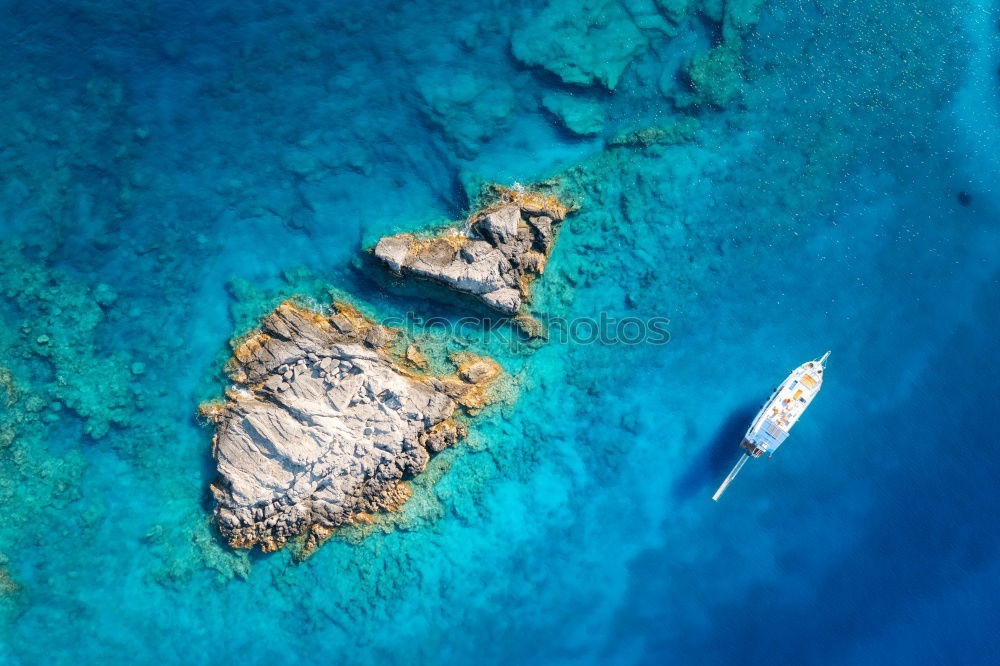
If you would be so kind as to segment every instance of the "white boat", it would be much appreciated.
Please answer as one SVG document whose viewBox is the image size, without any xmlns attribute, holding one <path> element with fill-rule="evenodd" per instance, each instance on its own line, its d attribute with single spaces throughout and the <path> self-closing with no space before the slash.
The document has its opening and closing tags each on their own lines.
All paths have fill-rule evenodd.
<svg viewBox="0 0 1000 666">
<path fill-rule="evenodd" d="M 821 389 L 826 362 L 831 352 L 827 351 L 822 357 L 798 366 L 775 390 L 750 425 L 740 445 L 746 451 L 713 496 L 716 502 L 750 457 L 757 458 L 766 453 L 770 457 L 785 440 L 792 428 Z"/>
</svg>

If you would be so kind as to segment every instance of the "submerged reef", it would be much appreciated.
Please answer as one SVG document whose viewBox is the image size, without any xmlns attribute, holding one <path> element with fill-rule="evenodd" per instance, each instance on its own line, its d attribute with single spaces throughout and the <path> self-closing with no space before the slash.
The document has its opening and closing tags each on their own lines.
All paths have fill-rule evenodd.
<svg viewBox="0 0 1000 666">
<path fill-rule="evenodd" d="M 0 251 L 0 270 L 6 278 L 0 289 L 0 300 L 11 304 L 11 325 L 0 332 L 0 340 L 11 362 L 16 359 L 23 375 L 34 375 L 36 379 L 52 376 L 43 392 L 45 401 L 37 411 L 45 411 L 47 420 L 55 420 L 64 407 L 78 414 L 84 421 L 84 431 L 94 439 L 102 439 L 112 426 L 127 426 L 135 410 L 144 406 L 146 399 L 143 389 L 136 381 L 145 366 L 134 357 L 118 350 L 108 353 L 99 351 L 101 326 L 124 315 L 114 307 L 118 295 L 106 284 L 89 286 L 62 272 L 47 268 L 41 262 L 28 260 L 21 245 L 14 244 Z M 10 404 L 17 402 L 11 372 L 3 369 L 0 373 L 0 385 L 6 386 L 6 401 Z M 37 358 L 46 362 L 42 369 L 30 365 Z"/>
<path fill-rule="evenodd" d="M 22 587 L 13 579 L 8 571 L 2 565 L 6 564 L 6 557 L 0 552 L 0 616 L 6 620 L 19 616 L 24 609 L 25 605 Z"/>
<path fill-rule="evenodd" d="M 654 146 L 668 146 L 693 141 L 701 127 L 700 122 L 694 117 L 684 117 L 677 121 L 660 126 L 650 127 L 619 133 L 607 141 L 607 147 L 619 147 L 646 148 Z"/>
<path fill-rule="evenodd" d="M 430 121 L 449 139 L 457 154 L 469 158 L 474 157 L 486 142 L 505 128 L 516 106 L 516 96 L 513 88 L 507 82 L 464 71 L 441 80 L 437 77 L 420 77 L 416 82 L 422 104 L 421 109 Z"/>
<path fill-rule="evenodd" d="M 546 94 L 541 106 L 572 132 L 585 136 L 599 132 L 604 123 L 603 110 L 592 101 L 572 96 L 582 87 L 598 86 L 614 92 L 634 63 L 640 63 L 649 53 L 663 49 L 666 42 L 690 30 L 686 27 L 694 23 L 711 24 L 711 43 L 691 55 L 677 71 L 673 66 L 663 69 L 660 80 L 660 91 L 679 111 L 697 108 L 720 109 L 740 100 L 745 83 L 744 43 L 759 21 L 765 0 L 550 0 L 545 7 L 511 31 L 511 51 L 516 60 L 526 66 L 547 71 L 566 84 L 563 92 Z"/>
<path fill-rule="evenodd" d="M 633 59 L 648 49 L 648 40 L 624 5 L 614 0 L 586 0 L 579 2 L 552 2 L 535 17 L 513 33 L 511 46 L 514 56 L 525 65 L 541 67 L 551 72 L 568 84 L 588 85 L 599 83 L 611 91 L 616 87 L 623 72 Z M 658 17 L 665 30 L 670 28 L 664 19 Z"/>
<path fill-rule="evenodd" d="M 444 284 L 457 291 L 474 295 L 489 306 L 506 314 L 515 315 L 519 313 L 524 302 L 530 300 L 530 285 L 535 278 L 542 274 L 555 241 L 558 224 L 564 220 L 570 209 L 555 197 L 524 191 L 498 188 L 499 198 L 497 202 L 472 213 L 464 229 L 452 227 L 429 239 L 407 233 L 381 238 L 374 249 L 374 254 L 396 273 L 430 279 Z"/>
<path fill-rule="evenodd" d="M 696 498 L 719 424 L 768 372 L 759 361 L 734 378 L 716 360 L 794 336 L 840 335 L 844 368 L 897 352 L 933 370 L 936 344 L 989 349 L 990 196 L 964 174 L 968 145 L 952 142 L 952 120 L 976 121 L 950 103 L 975 52 L 988 54 L 989 16 L 974 43 L 959 24 L 975 15 L 936 3 L 784 3 L 767 12 L 760 32 L 739 32 L 756 0 L 534 0 L 529 3 L 74 3 L 55 13 L 44 3 L 21 3 L 8 15 L 0 143 L 5 147 L 0 259 L 0 510 L 0 664 L 106 663 L 126 654 L 137 663 L 261 662 L 334 653 L 349 666 L 387 663 L 548 663 L 590 653 L 605 661 L 740 662 L 776 652 L 791 661 L 804 643 L 815 660 L 891 652 L 912 622 L 905 597 L 890 594 L 862 617 L 835 585 L 865 568 L 845 569 L 841 548 L 802 548 L 784 536 L 792 526 L 813 537 L 871 511 L 865 493 L 833 524 L 828 506 L 751 500 L 749 520 L 722 516 L 739 549 L 797 565 L 791 586 L 779 567 L 733 569 L 733 549 L 714 546 L 720 517 L 703 520 Z M 249 517 L 235 531 L 256 546 L 233 551 L 220 531 L 210 484 L 225 488 L 210 446 L 215 428 L 196 428 L 192 405 L 223 395 L 224 335 L 248 332 L 291 295 L 328 305 L 334 283 L 389 317 L 411 311 L 460 324 L 461 306 L 487 307 L 427 280 L 397 279 L 356 251 L 392 234 L 426 228 L 421 219 L 465 220 L 480 181 L 530 182 L 554 176 L 585 207 L 558 225 L 558 242 L 531 292 L 530 310 L 573 322 L 604 312 L 617 319 L 670 317 L 675 344 L 522 344 L 494 326 L 416 327 L 413 349 L 400 336 L 381 349 L 355 345 L 420 383 L 469 384 L 449 364 L 448 351 L 471 348 L 503 365 L 490 397 L 508 382 L 520 389 L 516 406 L 493 405 L 470 420 L 454 396 L 457 443 L 436 454 L 382 506 L 414 493 L 396 512 L 369 515 L 354 491 L 342 527 L 329 528 L 325 490 L 289 499 L 322 463 L 290 458 L 287 467 L 305 478 L 266 488 L 280 505 L 224 509 Z M 953 530 L 954 520 L 940 523 L 935 542 L 960 544 L 958 559 L 856 529 L 838 532 L 899 551 L 891 587 L 935 595 L 925 563 L 943 557 L 974 584 L 989 570 L 964 565 L 984 550 L 980 532 Z M 283 393 L 238 383 L 233 408 L 279 417 L 311 446 L 313 433 L 376 403 L 292 424 L 280 399 L 308 406 L 326 355 L 292 363 Z M 769 616 L 803 637 L 782 654 L 775 642 L 726 640 L 717 627 L 763 628 L 739 601 L 759 589 L 778 590 Z M 594 70 L 610 34 L 637 32 L 647 41 L 607 51 L 634 54 L 610 94 L 603 83 L 566 83 L 551 68 Z M 806 474 L 805 497 L 829 498 L 858 479 Z M 530 22 L 556 3 L 579 29 L 536 30 Z M 380 460 L 423 456 L 365 449 L 336 484 Z M 754 295 L 782 293 L 769 320 L 751 328 Z M 887 643 L 868 630 L 853 647 L 825 626 L 886 627 Z M 832 622 L 799 621 L 803 601 L 825 597 Z M 316 545 L 331 528 L 336 531 L 313 562 L 287 567 L 299 548 Z M 539 65 L 516 61 L 510 43 L 533 35 Z M 899 460 L 870 446 L 862 464 L 898 473 Z M 352 423 L 330 446 L 383 441 Z M 882 297 L 901 284 L 927 288 L 919 304 Z M 311 522 L 278 552 L 259 558 L 259 549 Z M 585 2 L 612 6 L 606 28 L 595 11 L 572 14 Z M 266 464 L 284 470 L 277 451 L 253 440 Z M 788 258 L 799 271 L 771 271 L 761 257 Z M 905 381 L 878 408 L 906 406 Z M 393 423 L 420 438 L 420 426 L 394 411 Z M 782 321 L 821 302 L 791 333 Z M 963 372 L 927 376 L 962 386 Z M 936 215 L 939 190 L 955 209 Z M 966 209 L 951 199 L 960 189 L 973 197 Z M 896 280 L 887 265 L 914 266 Z M 857 332 L 863 321 L 880 322 L 867 336 Z"/>
<path fill-rule="evenodd" d="M 565 93 L 548 93 L 542 99 L 542 106 L 558 120 L 568 131 L 581 136 L 588 136 L 600 133 L 604 126 L 606 121 L 604 108 L 599 101 L 581 96 Z"/>
<path fill-rule="evenodd" d="M 495 362 L 466 353 L 452 356 L 458 371 L 449 376 L 423 375 L 412 369 L 422 357 L 407 344 L 407 353 L 396 350 L 397 331 L 373 323 L 348 304 L 337 303 L 333 315 L 322 314 L 285 301 L 265 318 L 259 330 L 239 342 L 226 370 L 237 386 L 227 392 L 228 402 L 202 406 L 202 413 L 217 425 L 212 447 L 220 478 L 211 486 L 218 503 L 216 517 L 221 534 L 236 548 L 260 547 L 267 552 L 279 549 L 291 538 L 306 533 L 302 554 L 308 554 L 339 526 L 371 520 L 371 513 L 395 510 L 411 496 L 405 480 L 423 471 L 431 457 L 464 436 L 466 427 L 454 418 L 460 405 L 472 414 L 490 401 L 488 390 L 502 372 Z"/>
<path fill-rule="evenodd" d="M 681 105 L 695 104 L 721 109 L 740 97 L 744 86 L 743 69 L 740 47 L 731 43 L 725 43 L 693 57 L 687 66 L 684 75 L 691 89 L 691 94 L 680 97 L 677 102 Z"/>
</svg>

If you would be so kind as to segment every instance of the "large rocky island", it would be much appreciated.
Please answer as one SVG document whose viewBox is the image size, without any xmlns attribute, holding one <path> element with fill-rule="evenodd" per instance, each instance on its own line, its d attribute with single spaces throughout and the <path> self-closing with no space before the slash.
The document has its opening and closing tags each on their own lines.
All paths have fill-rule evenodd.
<svg viewBox="0 0 1000 666">
<path fill-rule="evenodd" d="M 371 513 L 396 509 L 411 496 L 404 479 L 423 471 L 431 455 L 454 443 L 464 432 L 464 426 L 454 417 L 460 405 L 474 412 L 488 402 L 488 389 L 501 372 L 496 362 L 466 353 L 452 357 L 458 371 L 448 376 L 421 374 L 422 357 L 413 346 L 400 354 L 394 330 L 374 324 L 351 306 L 337 303 L 332 314 L 322 314 L 285 301 L 263 321 L 260 329 L 239 342 L 226 369 L 234 384 L 225 403 L 204 405 L 201 412 L 216 425 L 213 446 L 219 477 L 212 487 L 217 502 L 216 517 L 221 534 L 236 548 L 280 549 L 291 537 L 306 534 L 302 553 L 309 553 L 339 525 L 370 520 Z"/>
<path fill-rule="evenodd" d="M 374 249 L 374 254 L 396 273 L 429 279 L 442 283 L 455 290 L 473 295 L 491 307 L 506 314 L 515 315 L 520 312 L 522 304 L 530 299 L 529 287 L 535 278 L 542 274 L 556 238 L 557 226 L 566 216 L 568 208 L 555 197 L 519 190 L 497 188 L 496 202 L 473 213 L 463 227 L 451 227 L 432 237 L 424 237 L 407 233 L 381 238 Z"/>
</svg>

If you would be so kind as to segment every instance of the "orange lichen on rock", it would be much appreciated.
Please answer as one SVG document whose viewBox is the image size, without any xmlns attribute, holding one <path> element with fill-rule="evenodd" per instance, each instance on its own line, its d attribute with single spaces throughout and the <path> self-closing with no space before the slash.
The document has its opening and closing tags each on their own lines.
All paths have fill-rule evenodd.
<svg viewBox="0 0 1000 666">
<path fill-rule="evenodd" d="M 429 361 L 427 357 L 417 346 L 411 344 L 407 346 L 405 354 L 405 359 L 416 368 L 420 370 L 427 370 L 429 367 Z"/>
<path fill-rule="evenodd" d="M 423 238 L 407 233 L 381 238 L 373 253 L 395 273 L 429 279 L 442 283 L 455 290 L 473 295 L 490 307 L 510 315 L 518 314 L 525 303 L 530 301 L 530 285 L 544 270 L 547 259 L 554 245 L 559 225 L 572 209 L 554 196 L 524 189 L 495 186 L 483 196 L 483 206 L 471 214 L 462 228 L 452 227 L 431 238 Z"/>
<path fill-rule="evenodd" d="M 545 214 L 550 216 L 557 220 L 563 220 L 572 209 L 560 201 L 558 197 L 522 188 L 508 188 L 501 186 L 493 186 L 500 200 L 485 210 L 489 211 L 507 204 L 515 204 L 525 211 L 536 215 Z"/>
<path fill-rule="evenodd" d="M 258 546 L 267 553 L 282 548 L 290 539 L 304 535 L 302 553 L 309 554 L 339 526 L 368 520 L 374 514 L 398 510 L 413 494 L 406 479 L 423 472 L 431 456 L 456 442 L 466 430 L 455 418 L 461 405 L 471 414 L 491 401 L 489 388 L 503 372 L 496 362 L 467 353 L 452 356 L 457 372 L 443 377 L 415 372 L 405 367 L 426 364 L 426 358 L 412 345 L 405 353 L 394 343 L 400 332 L 374 323 L 353 306 L 339 302 L 326 314 L 285 301 L 263 320 L 259 330 L 234 343 L 234 356 L 226 366 L 235 384 L 226 391 L 227 401 L 206 403 L 200 413 L 216 426 L 212 447 L 220 478 L 210 487 L 218 503 L 216 518 L 221 533 L 235 549 Z"/>
<path fill-rule="evenodd" d="M 211 422 L 215 422 L 221 415 L 225 407 L 225 402 L 218 400 L 214 400 L 212 401 L 208 401 L 199 405 L 198 410 L 199 416 Z"/>
<path fill-rule="evenodd" d="M 462 406 L 469 410 L 479 410 L 495 401 L 492 391 L 493 384 L 502 375 L 502 369 L 495 361 L 466 352 L 455 352 L 448 357 L 459 368 L 453 377 L 443 379 L 446 392 Z"/>
<path fill-rule="evenodd" d="M 495 361 L 466 352 L 457 352 L 450 355 L 449 359 L 458 366 L 457 374 L 468 383 L 476 385 L 487 385 L 497 378 L 502 373 L 502 369 Z"/>
</svg>

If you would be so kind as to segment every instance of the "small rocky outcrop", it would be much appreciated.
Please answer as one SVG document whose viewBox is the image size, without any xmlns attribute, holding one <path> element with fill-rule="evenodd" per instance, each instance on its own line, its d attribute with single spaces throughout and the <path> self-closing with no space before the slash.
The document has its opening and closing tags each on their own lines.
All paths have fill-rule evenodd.
<svg viewBox="0 0 1000 666">
<path fill-rule="evenodd" d="M 433 237 L 426 238 L 411 234 L 401 234 L 382 238 L 374 249 L 375 255 L 397 274 L 414 276 L 438 281 L 455 290 L 476 296 L 489 306 L 506 314 L 515 315 L 530 298 L 529 288 L 534 279 L 542 274 L 555 240 L 558 225 L 565 217 L 569 209 L 554 197 L 513 190 L 501 190 L 498 202 L 473 214 L 464 229 L 450 228 Z"/>
<path fill-rule="evenodd" d="M 325 315 L 285 302 L 263 321 L 260 330 L 241 341 L 226 369 L 234 383 L 224 404 L 203 405 L 201 413 L 214 423 L 213 453 L 220 478 L 211 487 L 217 501 L 216 518 L 219 530 L 233 547 L 277 551 L 292 537 L 307 534 L 302 552 L 307 555 L 339 525 L 370 520 L 373 512 L 395 510 L 411 496 L 405 479 L 423 471 L 430 457 L 464 436 L 464 426 L 453 418 L 460 405 L 474 411 L 487 404 L 489 387 L 501 373 L 497 363 L 467 353 L 453 357 L 458 372 L 444 377 L 411 373 L 393 347 L 396 331 L 372 323 L 352 307 L 337 303 L 335 314 Z"/>
</svg>

